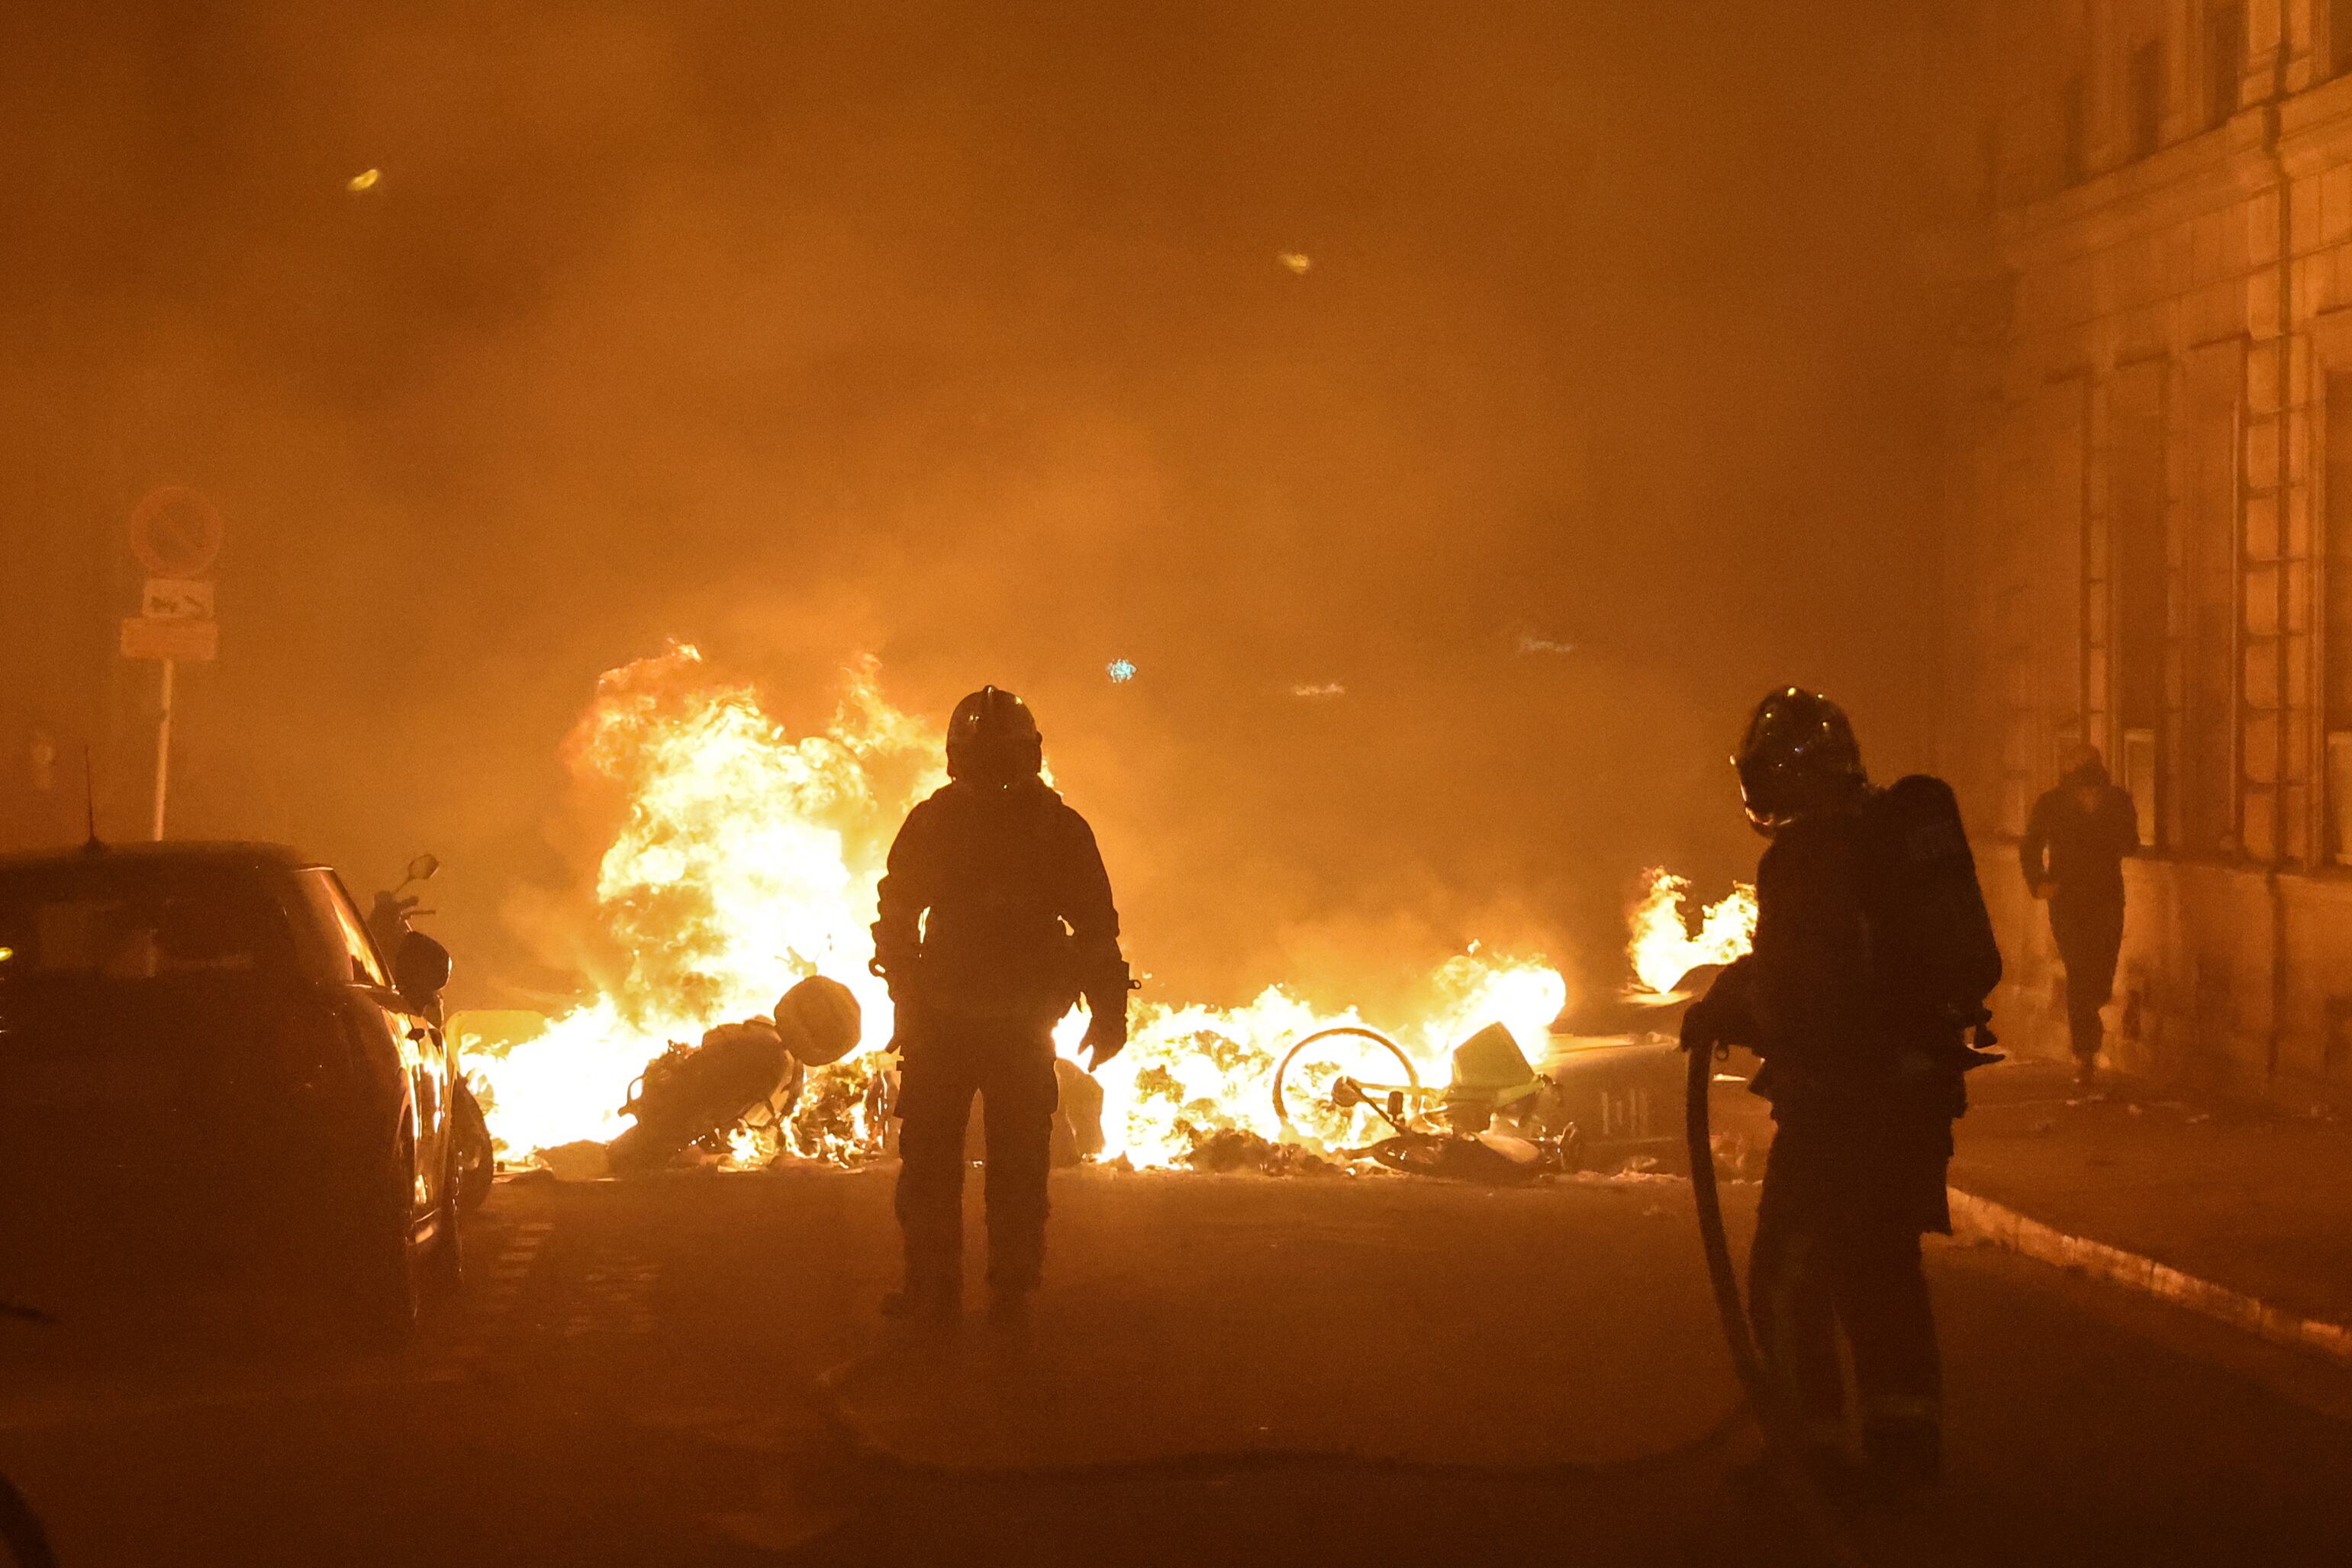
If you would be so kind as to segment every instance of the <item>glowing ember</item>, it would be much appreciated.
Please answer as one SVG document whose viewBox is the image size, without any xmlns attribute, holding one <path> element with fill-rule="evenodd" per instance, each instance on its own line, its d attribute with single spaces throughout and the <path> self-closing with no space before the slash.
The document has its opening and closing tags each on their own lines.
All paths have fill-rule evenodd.
<svg viewBox="0 0 2352 1568">
<path fill-rule="evenodd" d="M 763 1015 L 793 980 L 820 972 L 851 986 L 864 1009 L 866 1046 L 841 1063 L 812 1071 L 787 1126 L 730 1135 L 732 1158 L 749 1164 L 782 1154 L 853 1159 L 881 1143 L 873 1088 L 893 1018 L 887 992 L 866 971 L 877 886 L 891 840 L 909 806 L 942 783 L 940 737 L 880 698 L 870 663 L 852 671 L 841 708 L 823 733 L 795 740 L 764 712 L 752 688 L 716 678 L 692 646 L 608 673 L 566 749 L 575 773 L 620 795 L 625 819 L 601 863 L 596 899 L 604 936 L 624 960 L 599 997 L 502 1057 L 473 1061 L 494 1135 L 512 1155 L 615 1135 L 629 1124 L 618 1113 L 631 1082 L 670 1040 L 693 1041 L 717 1023 Z M 1284 1137 L 1270 1092 L 1274 1069 L 1294 1041 L 1333 1025 L 1367 1022 L 1351 1009 L 1326 1011 L 1278 986 L 1233 1009 L 1140 998 L 1128 1051 L 1103 1070 L 1105 1157 L 1147 1167 L 1181 1163 L 1203 1139 L 1226 1129 Z M 1412 1058 L 1423 1084 L 1444 1084 L 1452 1049 L 1487 1023 L 1504 1022 L 1532 1061 L 1545 1054 L 1548 1027 L 1568 1000 L 1564 979 L 1539 958 L 1489 956 L 1473 947 L 1427 976 L 1415 1021 L 1380 1020 Z M 1363 1112 L 1303 1116 L 1290 1134 L 1339 1146 L 1371 1135 Z M 1085 1019 L 1076 1012 L 1057 1029 L 1058 1049 L 1075 1060 Z"/>
<path fill-rule="evenodd" d="M 1729 963 L 1752 946 L 1757 917 L 1754 888 L 1738 883 L 1727 897 L 1703 910 L 1697 934 L 1692 935 L 1684 908 L 1689 891 L 1689 882 L 1659 867 L 1647 872 L 1645 893 L 1631 913 L 1630 956 L 1640 986 L 1655 994 L 1672 993 L 1689 971 L 1704 965 Z"/>
</svg>

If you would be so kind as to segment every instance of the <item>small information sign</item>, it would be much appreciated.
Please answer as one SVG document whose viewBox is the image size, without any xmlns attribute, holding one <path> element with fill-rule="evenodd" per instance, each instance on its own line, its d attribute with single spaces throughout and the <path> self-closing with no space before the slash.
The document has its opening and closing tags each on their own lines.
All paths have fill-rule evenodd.
<svg viewBox="0 0 2352 1568">
<path fill-rule="evenodd" d="M 142 616 L 125 618 L 121 624 L 121 653 L 125 658 L 205 662 L 217 658 L 218 628 L 216 621 Z"/>
<path fill-rule="evenodd" d="M 142 596 L 142 617 L 153 620 L 209 621 L 215 618 L 215 585 L 210 580 L 151 577 L 146 580 Z"/>
</svg>

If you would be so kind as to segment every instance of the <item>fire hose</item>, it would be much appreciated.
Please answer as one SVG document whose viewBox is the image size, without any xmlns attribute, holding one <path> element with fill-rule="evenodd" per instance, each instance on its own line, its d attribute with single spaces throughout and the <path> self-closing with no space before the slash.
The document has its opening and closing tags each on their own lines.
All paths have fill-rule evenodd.
<svg viewBox="0 0 2352 1568">
<path fill-rule="evenodd" d="M 0 1552 L 5 1552 L 6 1562 L 17 1568 L 55 1568 L 56 1558 L 43 1524 L 25 1498 L 5 1476 L 0 1476 Z"/>
<path fill-rule="evenodd" d="M 57 1559 L 43 1523 L 26 1499 L 5 1475 L 0 1475 L 0 1561 L 16 1568 L 55 1568 Z M 0 1301 L 0 1318 L 46 1325 L 54 1322 L 47 1313 L 32 1308 Z"/>
<path fill-rule="evenodd" d="M 1813 1547 L 1840 1568 L 1872 1568 L 1871 1559 L 1861 1551 L 1799 1460 L 1795 1427 L 1768 1374 L 1750 1329 L 1729 1249 L 1714 1170 L 1708 1099 L 1716 1054 L 1708 1046 L 1690 1049 L 1686 1123 L 1692 1186 L 1721 1329 L 1747 1400 L 1764 1432 L 1766 1464 Z M 852 1455 L 881 1469 L 908 1472 L 971 1473 L 945 1461 L 903 1458 L 864 1431 L 848 1406 L 856 1386 L 905 1361 L 913 1346 L 902 1342 L 853 1358 L 816 1380 L 826 1425 Z M 1005 1473 L 1091 1479 L 1187 1469 L 1212 1464 L 1226 1467 L 1277 1466 L 1328 1455 L 1253 1448 L 1190 1450 L 1157 1458 L 1013 1464 Z M 1367 1462 L 1367 1468 L 1403 1472 L 1549 1473 L 1628 1473 L 1656 1467 L 1713 1447 L 1735 1428 L 1740 1412 L 1737 1405 L 1707 1430 L 1664 1451 L 1614 1462 L 1448 1465 L 1391 1460 Z M 931 1354 L 951 1363 L 953 1354 L 936 1346 Z"/>
<path fill-rule="evenodd" d="M 1720 1328 L 1737 1375 L 1763 1433 L 1767 1468 L 1817 1546 L 1843 1568 L 1868 1568 L 1868 1563 L 1800 1461 L 1797 1427 L 1793 1415 L 1763 1364 L 1730 1254 L 1715 1172 L 1709 1100 L 1718 1047 L 1696 1040 L 1686 1046 L 1687 1067 L 1685 1126 L 1691 1186 Z"/>
</svg>

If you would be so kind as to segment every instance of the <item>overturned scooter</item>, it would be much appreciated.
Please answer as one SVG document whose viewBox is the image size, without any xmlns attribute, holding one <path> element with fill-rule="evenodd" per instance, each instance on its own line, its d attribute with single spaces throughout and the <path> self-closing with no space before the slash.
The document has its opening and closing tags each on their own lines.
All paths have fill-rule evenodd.
<svg viewBox="0 0 2352 1568">
<path fill-rule="evenodd" d="M 863 1034 L 859 1006 L 846 986 L 814 975 L 795 984 L 777 1003 L 774 1016 L 723 1024 L 708 1031 L 697 1045 L 676 1044 L 648 1065 L 620 1109 L 635 1122 L 608 1145 L 611 1169 L 618 1176 L 657 1171 L 698 1142 L 713 1145 L 755 1113 L 774 1119 L 788 1114 L 801 1090 L 806 1067 L 828 1065 L 853 1051 Z"/>
</svg>

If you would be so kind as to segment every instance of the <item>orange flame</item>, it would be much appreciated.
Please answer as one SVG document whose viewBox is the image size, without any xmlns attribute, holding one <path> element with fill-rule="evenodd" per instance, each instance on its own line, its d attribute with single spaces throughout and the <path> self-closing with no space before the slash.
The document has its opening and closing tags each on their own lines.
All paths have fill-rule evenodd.
<svg viewBox="0 0 2352 1568">
<path fill-rule="evenodd" d="M 737 1131 L 730 1144 L 739 1163 L 788 1155 L 845 1160 L 879 1144 L 866 1088 L 881 1067 L 893 1017 L 886 989 L 866 972 L 877 885 L 895 831 L 910 806 L 941 783 L 940 736 L 884 701 L 871 660 L 852 668 L 840 708 L 823 733 L 794 739 L 763 710 L 752 687 L 715 678 L 691 645 L 607 673 L 566 750 L 575 771 L 620 792 L 626 818 L 600 863 L 596 904 L 604 936 L 627 959 L 604 992 L 503 1056 L 473 1061 L 494 1136 L 517 1155 L 619 1134 L 628 1087 L 669 1040 L 692 1041 L 715 1024 L 764 1014 L 796 978 L 821 972 L 851 987 L 864 1009 L 866 1045 L 843 1062 L 814 1071 L 792 1122 L 775 1133 Z M 1133 1010 L 1130 1046 L 1101 1071 L 1107 1157 L 1150 1167 L 1181 1163 L 1205 1136 L 1224 1130 L 1342 1145 L 1368 1134 L 1361 1113 L 1323 1113 L 1282 1126 L 1270 1093 L 1274 1070 L 1293 1041 L 1336 1024 L 1365 1022 L 1352 1008 L 1326 1010 L 1276 985 L 1244 1006 L 1226 1009 L 1145 998 Z M 1536 1061 L 1568 996 L 1565 979 L 1539 957 L 1493 956 L 1472 947 L 1427 976 L 1417 1019 L 1396 1035 L 1425 1084 L 1443 1085 L 1451 1048 L 1488 1023 L 1503 1022 Z M 1059 1050 L 1075 1059 L 1085 1017 L 1075 1011 L 1055 1031 Z"/>
<path fill-rule="evenodd" d="M 1659 995 L 1673 993 L 1688 972 L 1704 965 L 1729 963 L 1751 948 L 1758 919 L 1754 887 L 1737 883 L 1728 896 L 1704 909 L 1696 935 L 1690 930 L 1684 907 L 1689 893 L 1689 882 L 1660 867 L 1646 873 L 1645 892 L 1630 914 L 1631 936 L 1629 952 L 1640 988 Z"/>
</svg>

